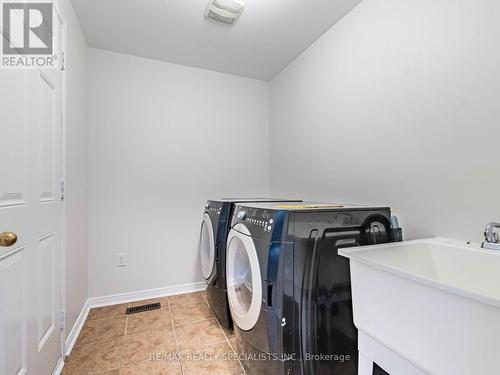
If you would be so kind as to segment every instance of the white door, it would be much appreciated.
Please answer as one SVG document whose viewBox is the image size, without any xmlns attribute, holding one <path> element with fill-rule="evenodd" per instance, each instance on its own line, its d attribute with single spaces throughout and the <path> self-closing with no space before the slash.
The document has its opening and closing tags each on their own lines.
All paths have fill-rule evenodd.
<svg viewBox="0 0 500 375">
<path fill-rule="evenodd" d="M 212 274 L 215 263 L 215 247 L 213 229 L 213 225 L 209 215 L 206 213 L 204 213 L 200 231 L 200 238 L 199 247 L 201 259 L 202 274 L 205 279 L 209 279 Z"/>
<path fill-rule="evenodd" d="M 227 291 L 231 314 L 232 318 L 239 328 L 246 330 L 252 329 L 255 325 L 258 319 L 260 313 L 262 296 L 262 285 L 260 268 L 257 254 L 254 243 L 247 228 L 243 224 L 239 223 L 229 232 L 227 243 L 226 265 L 227 279 Z"/>
<path fill-rule="evenodd" d="M 0 281 L 0 375 L 37 374 L 51 374 L 62 356 L 62 335 L 59 322 L 62 304 L 62 266 L 61 257 L 62 235 L 62 205 L 60 189 L 62 178 L 62 70 L 0 70 L 0 233 L 11 232 L 17 235 L 17 242 L 10 244 L 8 236 L 0 236 Z M 62 39 L 61 25 L 56 22 L 57 34 Z"/>
</svg>

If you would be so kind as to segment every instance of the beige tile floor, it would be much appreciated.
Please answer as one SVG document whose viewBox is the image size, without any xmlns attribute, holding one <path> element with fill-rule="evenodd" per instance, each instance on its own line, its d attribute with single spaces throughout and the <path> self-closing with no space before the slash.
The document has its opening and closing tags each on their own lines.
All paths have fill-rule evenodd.
<svg viewBox="0 0 500 375">
<path fill-rule="evenodd" d="M 201 375 L 209 374 L 226 375 L 244 375 L 240 362 L 231 357 L 234 352 L 234 337 L 232 333 L 221 328 L 210 312 L 204 292 L 193 293 L 92 309 L 77 340 L 71 355 L 66 358 L 66 364 L 63 370 L 63 375 Z M 125 308 L 152 302 L 160 302 L 162 309 L 128 315 L 125 314 Z"/>
</svg>

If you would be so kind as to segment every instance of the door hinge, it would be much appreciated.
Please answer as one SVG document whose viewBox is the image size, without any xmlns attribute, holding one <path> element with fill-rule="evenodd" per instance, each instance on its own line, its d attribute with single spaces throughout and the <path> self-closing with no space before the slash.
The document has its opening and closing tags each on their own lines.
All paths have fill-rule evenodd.
<svg viewBox="0 0 500 375">
<path fill-rule="evenodd" d="M 61 70 L 64 71 L 66 67 L 65 62 L 65 54 L 63 51 L 61 54 Z"/>
<path fill-rule="evenodd" d="M 65 310 L 61 310 L 60 313 L 60 329 L 63 330 L 65 329 Z"/>
<path fill-rule="evenodd" d="M 65 195 L 65 185 L 64 181 L 61 181 L 60 190 L 61 197 L 60 200 L 63 201 L 64 201 Z"/>
</svg>

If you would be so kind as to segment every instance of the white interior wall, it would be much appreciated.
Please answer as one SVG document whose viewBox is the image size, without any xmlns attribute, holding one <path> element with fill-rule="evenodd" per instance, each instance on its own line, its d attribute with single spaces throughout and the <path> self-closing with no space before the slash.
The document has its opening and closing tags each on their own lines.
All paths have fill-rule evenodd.
<svg viewBox="0 0 500 375">
<path fill-rule="evenodd" d="M 54 1 L 62 15 L 67 27 L 66 76 L 66 106 L 67 116 L 66 120 L 65 213 L 65 281 L 66 335 L 68 335 L 88 297 L 88 271 L 87 266 L 88 252 L 87 207 L 88 203 L 87 194 L 87 65 L 87 57 L 88 47 L 76 16 L 73 10 L 70 0 Z"/>
<path fill-rule="evenodd" d="M 496 198 L 500 187 L 500 175 L 496 172 L 498 144 L 500 133 L 500 21 L 500 2 L 493 0 L 420 0 L 365 0 L 270 82 L 270 101 L 271 186 L 273 194 L 302 196 L 313 199 L 360 203 L 388 203 L 399 214 L 408 238 L 442 235 L 462 239 L 481 240 L 485 224 L 492 219 L 500 220 L 500 200 Z"/>
<path fill-rule="evenodd" d="M 89 84 L 89 296 L 100 296 L 201 282 L 198 249 L 198 232 L 205 199 L 215 197 L 251 194 L 269 194 L 268 83 L 249 79 L 90 48 Z M 117 253 L 126 252 L 126 267 L 117 268 Z"/>
<path fill-rule="evenodd" d="M 306 199 L 389 204 L 400 217 L 408 239 L 438 235 L 479 240 L 485 223 L 498 217 L 500 203 L 494 198 L 500 179 L 494 172 L 495 150 L 500 130 L 494 124 L 500 117 L 497 101 L 500 89 L 499 24 L 496 19 L 500 5 L 493 0 L 467 1 L 365 0 L 271 81 L 269 103 L 267 83 L 99 50 L 90 49 L 89 82 L 89 287 L 91 297 L 200 281 L 197 249 L 198 225 L 204 200 L 209 196 L 267 194 L 270 182 L 272 195 L 300 196 Z M 126 252 L 127 267 L 116 268 L 118 252 Z"/>
</svg>

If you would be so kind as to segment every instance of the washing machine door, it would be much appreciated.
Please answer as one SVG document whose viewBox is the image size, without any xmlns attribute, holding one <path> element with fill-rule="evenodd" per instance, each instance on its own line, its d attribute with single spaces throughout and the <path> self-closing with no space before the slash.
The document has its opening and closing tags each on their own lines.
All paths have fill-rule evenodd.
<svg viewBox="0 0 500 375">
<path fill-rule="evenodd" d="M 213 225 L 209 215 L 206 213 L 204 213 L 200 231 L 199 247 L 201 259 L 202 274 L 205 279 L 209 279 L 212 274 L 215 264 L 215 249 L 214 236 Z"/>
<path fill-rule="evenodd" d="M 242 330 L 249 330 L 254 327 L 259 317 L 262 297 L 262 286 L 261 275 L 258 258 L 254 243 L 249 231 L 243 224 L 239 223 L 230 231 L 227 242 L 226 252 L 227 293 L 232 317 L 235 324 Z"/>
</svg>

